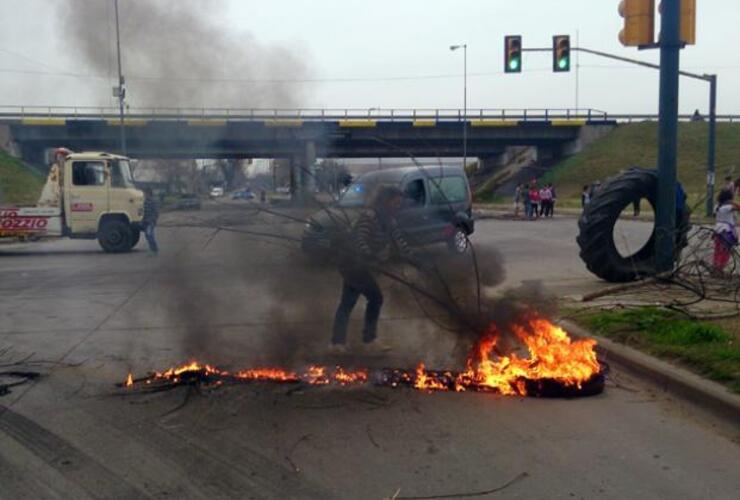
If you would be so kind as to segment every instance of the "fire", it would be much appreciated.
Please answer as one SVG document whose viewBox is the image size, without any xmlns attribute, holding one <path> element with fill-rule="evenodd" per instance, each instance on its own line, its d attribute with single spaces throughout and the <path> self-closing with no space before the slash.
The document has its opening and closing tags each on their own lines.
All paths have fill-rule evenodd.
<svg viewBox="0 0 740 500">
<path fill-rule="evenodd" d="M 371 372 L 367 370 L 349 370 L 340 366 L 309 365 L 304 371 L 292 371 L 279 368 L 253 368 L 231 373 L 212 366 L 194 361 L 160 372 L 155 372 L 143 380 L 143 384 L 159 384 L 200 383 L 218 385 L 226 382 L 237 383 L 261 382 L 300 383 L 312 385 L 333 385 L 344 386 L 365 384 L 372 380 L 375 384 L 393 387 L 407 386 L 426 391 L 487 391 L 516 396 L 531 395 L 532 387 L 536 395 L 544 392 L 543 385 L 549 384 L 555 387 L 580 390 L 584 385 L 597 379 L 602 374 L 595 350 L 596 343 L 593 339 L 572 340 L 563 329 L 543 318 L 531 314 L 508 327 L 527 352 L 526 356 L 518 353 L 500 354 L 499 341 L 501 337 L 497 327 L 492 324 L 472 348 L 468 357 L 465 370 L 458 372 L 428 370 L 422 361 L 415 370 L 389 369 Z M 122 386 L 132 388 L 138 384 L 130 373 Z"/>
</svg>

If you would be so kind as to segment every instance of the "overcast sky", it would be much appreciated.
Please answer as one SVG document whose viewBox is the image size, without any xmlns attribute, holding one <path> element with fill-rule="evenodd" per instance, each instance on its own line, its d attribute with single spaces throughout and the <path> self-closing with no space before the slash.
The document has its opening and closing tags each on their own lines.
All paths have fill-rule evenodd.
<svg viewBox="0 0 740 500">
<path fill-rule="evenodd" d="M 206 75 L 194 75 L 200 86 L 211 91 L 206 98 L 199 94 L 181 105 L 214 106 L 234 103 L 221 100 L 227 91 L 260 96 L 266 86 L 280 85 L 303 107 L 457 108 L 462 106 L 463 53 L 449 51 L 450 44 L 468 43 L 469 108 L 573 108 L 576 104 L 576 70 L 568 74 L 552 74 L 549 54 L 525 54 L 523 74 L 503 75 L 503 37 L 507 34 L 522 34 L 525 47 L 549 46 L 553 34 L 571 34 L 575 46 L 577 33 L 581 46 L 657 62 L 658 52 L 623 48 L 616 39 L 621 26 L 616 0 L 194 0 L 120 0 L 121 18 L 127 17 L 127 4 L 153 3 L 161 12 L 189 5 L 199 20 L 235 48 L 248 47 L 285 49 L 305 65 L 298 72 L 282 66 L 279 73 L 233 74 L 229 64 L 219 60 Z M 72 0 L 0 0 L 0 104 L 83 105 L 108 105 L 115 72 L 114 59 L 104 73 L 90 66 L 70 42 L 70 27 L 59 12 L 81 7 Z M 736 0 L 698 0 L 697 45 L 682 51 L 682 69 L 719 74 L 719 112 L 740 114 L 740 35 L 740 2 Z M 581 54 L 579 106 L 617 113 L 657 113 L 658 72 Z M 145 70 L 126 60 L 127 36 L 133 36 L 130 29 L 123 32 L 124 73 L 129 75 L 130 105 L 142 104 L 143 82 L 136 77 L 161 79 L 158 84 L 179 85 L 149 67 Z M 707 108 L 708 88 L 705 83 L 681 79 L 681 111 Z M 113 42 L 112 9 L 108 9 L 108 18 L 73 30 L 94 31 Z M 163 50 L 154 57 L 168 58 L 174 55 Z M 280 79 L 280 84 L 258 81 Z M 164 31 L 151 36 L 168 37 Z M 81 0 L 105 3 L 113 0 Z"/>
</svg>

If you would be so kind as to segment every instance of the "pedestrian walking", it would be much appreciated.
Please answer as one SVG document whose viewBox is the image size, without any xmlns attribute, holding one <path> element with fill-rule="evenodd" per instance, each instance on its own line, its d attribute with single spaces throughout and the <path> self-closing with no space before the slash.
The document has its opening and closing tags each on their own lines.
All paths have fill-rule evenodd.
<svg viewBox="0 0 740 500">
<path fill-rule="evenodd" d="M 540 215 L 540 195 L 538 190 L 536 184 L 530 185 L 529 194 L 531 206 L 531 213 L 530 218 L 538 218 Z"/>
<path fill-rule="evenodd" d="M 150 255 L 158 255 L 158 246 L 155 235 L 155 229 L 159 215 L 159 207 L 157 202 L 155 199 L 151 188 L 146 188 L 144 192 L 145 193 L 144 208 L 144 213 L 142 221 L 142 225 L 149 248 Z"/>
<path fill-rule="evenodd" d="M 518 183 L 515 189 L 514 196 L 514 217 L 518 217 L 520 209 L 522 198 L 522 183 Z"/>
<path fill-rule="evenodd" d="M 530 219 L 532 216 L 532 205 L 531 201 L 530 194 L 529 184 L 525 184 L 522 189 L 521 193 L 524 209 L 524 214 L 525 218 Z"/>
<path fill-rule="evenodd" d="M 549 182 L 548 186 L 550 190 L 551 194 L 550 216 L 551 217 L 555 216 L 554 215 L 554 208 L 556 203 L 557 197 L 556 190 L 553 184 Z"/>
<path fill-rule="evenodd" d="M 383 301 L 383 296 L 375 277 L 377 266 L 388 260 L 393 250 L 408 261 L 414 262 L 414 256 L 401 232 L 396 218 L 402 202 L 402 192 L 394 187 L 383 186 L 378 189 L 368 207 L 362 211 L 349 236 L 339 249 L 338 268 L 343 280 L 341 299 L 336 311 L 330 348 L 333 353 L 344 353 L 350 316 L 361 294 L 367 299 L 362 340 L 366 346 L 373 346 L 379 350 L 388 350 L 388 346 L 377 343 L 377 325 Z"/>
<path fill-rule="evenodd" d="M 552 212 L 552 192 L 549 185 L 550 184 L 546 184 L 543 188 L 539 190 L 540 201 L 541 205 L 541 215 L 544 217 L 550 217 Z"/>
<path fill-rule="evenodd" d="M 732 256 L 732 249 L 738 245 L 738 237 L 736 228 L 735 213 L 740 209 L 740 205 L 734 202 L 734 193 L 724 188 L 718 195 L 718 204 L 716 212 L 716 222 L 713 233 L 714 245 L 714 254 L 713 258 L 714 270 L 717 274 L 722 274 L 730 261 Z"/>
<path fill-rule="evenodd" d="M 582 208 L 584 208 L 590 203 L 591 199 L 591 194 L 590 186 L 588 185 L 584 185 L 582 190 L 581 197 L 581 204 Z"/>
</svg>

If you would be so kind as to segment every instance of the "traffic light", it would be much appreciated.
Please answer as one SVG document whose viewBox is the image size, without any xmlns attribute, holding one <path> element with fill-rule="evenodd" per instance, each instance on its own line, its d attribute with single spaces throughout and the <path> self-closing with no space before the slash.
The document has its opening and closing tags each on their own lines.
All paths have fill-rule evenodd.
<svg viewBox="0 0 740 500">
<path fill-rule="evenodd" d="M 553 72 L 570 72 L 570 56 L 571 52 L 570 45 L 570 37 L 567 35 L 558 35 L 553 37 Z"/>
<path fill-rule="evenodd" d="M 522 36 L 505 36 L 505 73 L 520 73 L 522 70 Z"/>
<path fill-rule="evenodd" d="M 680 37 L 682 42 L 689 45 L 695 44 L 696 38 L 696 0 L 681 0 L 681 24 Z"/>
<path fill-rule="evenodd" d="M 619 6 L 619 13 L 624 19 L 624 27 L 619 35 L 619 39 L 622 44 L 626 46 L 641 46 L 653 44 L 655 37 L 655 0 L 622 0 Z"/>
</svg>

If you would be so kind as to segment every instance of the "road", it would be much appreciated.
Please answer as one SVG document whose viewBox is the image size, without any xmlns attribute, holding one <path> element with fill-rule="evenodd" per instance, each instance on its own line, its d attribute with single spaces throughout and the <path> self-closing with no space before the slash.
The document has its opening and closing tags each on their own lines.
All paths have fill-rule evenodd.
<svg viewBox="0 0 740 500">
<path fill-rule="evenodd" d="M 45 373 L 40 381 L 18 387 L 0 399 L 0 498 L 390 498 L 400 490 L 398 498 L 479 492 L 505 487 L 491 498 L 735 498 L 740 489 L 738 436 L 710 423 L 650 385 L 615 368 L 605 394 L 583 400 L 537 400 L 468 393 L 428 393 L 372 387 L 294 389 L 275 385 L 224 387 L 200 392 L 184 389 L 144 396 L 131 394 L 114 387 L 130 371 L 139 375 L 194 357 L 228 368 L 335 361 L 323 355 L 340 284 L 333 270 L 313 267 L 302 260 L 292 241 L 181 225 L 203 225 L 214 218 L 243 224 L 239 231 L 291 235 L 296 229 L 284 219 L 231 208 L 222 214 L 211 207 L 200 213 L 166 216 L 159 232 L 163 254 L 150 258 L 142 247 L 127 255 L 103 255 L 94 242 L 68 241 L 0 246 L 0 365 L 29 357 L 25 366 Z M 604 287 L 586 272 L 575 253 L 575 220 L 567 218 L 536 222 L 481 220 L 474 238 L 489 285 L 488 297 L 523 284 L 537 296 L 578 294 Z M 390 357 L 354 355 L 340 361 L 373 366 L 412 366 L 422 358 L 431 366 L 450 367 L 459 338 L 433 324 L 398 285 L 383 282 L 388 291 L 380 335 L 397 347 Z M 352 324 L 352 343 L 359 337 L 359 323 Z"/>
</svg>

